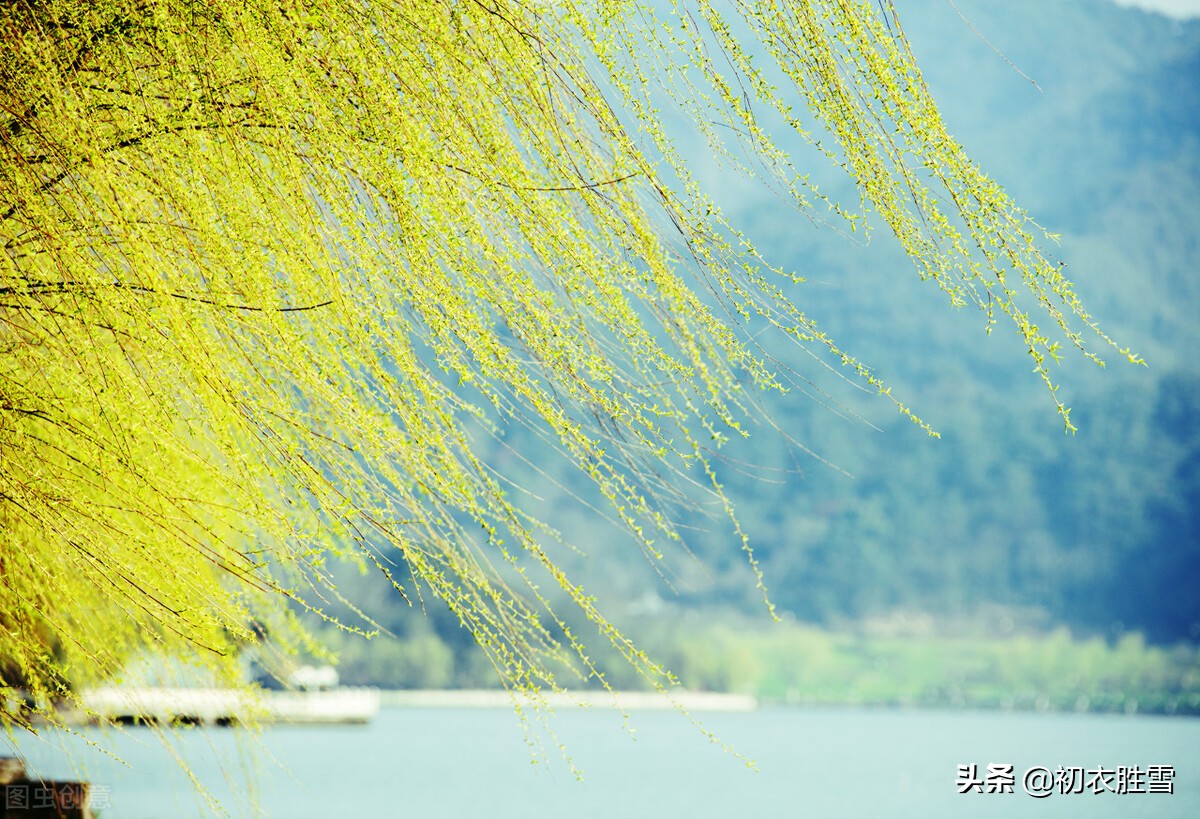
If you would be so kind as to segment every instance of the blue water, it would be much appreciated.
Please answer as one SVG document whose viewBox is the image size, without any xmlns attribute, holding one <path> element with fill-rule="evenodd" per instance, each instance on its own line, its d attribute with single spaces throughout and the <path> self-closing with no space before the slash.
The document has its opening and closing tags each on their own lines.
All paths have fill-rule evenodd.
<svg viewBox="0 0 1200 819">
<path fill-rule="evenodd" d="M 823 709 L 781 709 L 699 715 L 700 723 L 757 764 L 757 770 L 713 743 L 684 718 L 672 712 L 633 712 L 630 736 L 619 713 L 598 710 L 558 712 L 550 722 L 583 778 L 577 779 L 554 742 L 531 723 L 528 734 L 512 710 L 385 708 L 369 726 L 273 727 L 254 735 L 230 729 L 185 729 L 172 742 L 230 816 L 319 817 L 691 817 L 1078 817 L 1153 817 L 1191 819 L 1200 816 L 1200 719 L 1130 716 Z M 38 772 L 47 777 L 85 776 L 97 785 L 102 819 L 171 819 L 217 815 L 217 809 L 203 803 L 155 734 L 146 729 L 94 729 L 74 738 L 57 731 L 20 739 L 19 748 Z M 1131 767 L 1173 766 L 1173 794 L 1054 794 L 1038 800 L 1023 793 L 1021 776 L 1030 766 Z M 958 765 L 973 763 L 982 777 L 990 763 L 1011 763 L 1015 772 L 1015 793 L 957 793 Z M 82 743 L 93 740 L 125 764 Z"/>
</svg>

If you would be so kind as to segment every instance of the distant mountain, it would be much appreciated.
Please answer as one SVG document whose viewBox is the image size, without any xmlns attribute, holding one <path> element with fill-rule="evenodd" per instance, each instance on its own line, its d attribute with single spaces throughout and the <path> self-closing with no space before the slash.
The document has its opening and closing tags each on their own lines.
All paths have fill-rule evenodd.
<svg viewBox="0 0 1200 819">
<path fill-rule="evenodd" d="M 799 299 L 832 335 L 869 363 L 945 435 L 932 442 L 883 406 L 864 410 L 885 432 L 839 433 L 826 445 L 833 420 L 813 406 L 775 406 L 807 443 L 856 474 L 852 481 L 812 468 L 807 479 L 772 488 L 732 477 L 780 603 L 811 620 L 867 616 L 894 607 L 952 612 L 992 602 L 1046 610 L 1057 620 L 1085 630 L 1140 629 L 1159 639 L 1200 639 L 1200 361 L 1200 87 L 1200 22 L 1181 23 L 1104 3 L 1040 2 L 957 2 L 973 30 L 944 3 L 913 4 L 900 18 L 954 134 L 1043 226 L 1062 234 L 1061 257 L 1095 315 L 1111 334 L 1145 354 L 1149 367 L 1135 369 L 1118 360 L 1102 372 L 1076 356 L 1059 374 L 1082 432 L 1066 438 L 1020 351 L 1001 331 L 985 339 L 978 314 L 950 314 L 933 288 L 922 290 L 904 259 L 883 238 L 862 249 L 825 232 L 785 230 L 778 210 L 756 205 L 738 215 L 777 257 L 788 257 L 813 282 Z"/>
<path fill-rule="evenodd" d="M 771 257 L 810 279 L 794 291 L 803 308 L 943 434 L 933 441 L 889 406 L 764 336 L 760 341 L 801 367 L 816 401 L 799 392 L 761 399 L 780 429 L 821 458 L 785 444 L 766 422 L 722 451 L 717 468 L 752 539 L 775 603 L 802 619 L 830 624 L 908 610 L 960 617 L 997 606 L 1091 634 L 1138 630 L 1159 641 L 1200 639 L 1200 320 L 1200 25 L 1098 2 L 1063 0 L 955 0 L 969 25 L 945 2 L 901 3 L 901 20 L 954 134 L 1045 228 L 1063 235 L 1057 252 L 1104 329 L 1145 356 L 1148 367 L 1135 369 L 1117 358 L 1103 371 L 1075 354 L 1057 374 L 1081 432 L 1069 437 L 1016 339 L 1002 328 L 988 337 L 978 312 L 948 310 L 944 294 L 919 282 L 911 265 L 881 231 L 865 246 L 817 225 L 711 166 L 701 145 L 689 145 L 701 178 L 720 187 L 727 210 Z M 600 598 L 680 608 L 721 606 L 762 611 L 750 570 L 727 525 L 686 517 L 697 557 L 668 557 L 664 582 L 619 531 L 565 501 L 567 491 L 591 499 L 588 483 L 565 469 L 543 474 L 528 470 L 525 503 L 582 548 L 569 565 Z M 494 457 L 539 451 L 536 435 L 514 427 Z M 382 619 L 404 631 L 412 614 L 381 601 Z M 814 178 L 835 190 L 841 184 L 825 167 L 813 167 Z M 439 633 L 456 625 L 436 620 Z"/>
</svg>

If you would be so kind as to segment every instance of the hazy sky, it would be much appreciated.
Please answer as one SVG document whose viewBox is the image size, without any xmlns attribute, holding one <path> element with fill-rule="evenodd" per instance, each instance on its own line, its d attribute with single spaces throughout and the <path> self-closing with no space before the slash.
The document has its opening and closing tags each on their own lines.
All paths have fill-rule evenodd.
<svg viewBox="0 0 1200 819">
<path fill-rule="evenodd" d="M 1137 7 L 1159 12 L 1168 16 L 1182 19 L 1200 17 L 1200 0 L 1114 0 L 1119 5 Z"/>
</svg>

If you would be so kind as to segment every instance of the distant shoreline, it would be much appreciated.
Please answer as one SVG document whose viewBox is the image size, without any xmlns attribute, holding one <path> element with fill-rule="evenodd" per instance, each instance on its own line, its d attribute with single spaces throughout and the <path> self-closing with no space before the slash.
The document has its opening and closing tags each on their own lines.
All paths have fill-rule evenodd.
<svg viewBox="0 0 1200 819">
<path fill-rule="evenodd" d="M 755 711 L 759 706 L 758 698 L 743 694 L 683 691 L 666 694 L 655 692 L 617 691 L 546 692 L 537 694 L 486 689 L 461 690 L 384 690 L 380 692 L 381 705 L 385 707 L 511 709 L 516 705 L 525 707 L 544 706 L 559 710 L 574 708 L 591 708 L 623 710 L 743 711 Z"/>
</svg>

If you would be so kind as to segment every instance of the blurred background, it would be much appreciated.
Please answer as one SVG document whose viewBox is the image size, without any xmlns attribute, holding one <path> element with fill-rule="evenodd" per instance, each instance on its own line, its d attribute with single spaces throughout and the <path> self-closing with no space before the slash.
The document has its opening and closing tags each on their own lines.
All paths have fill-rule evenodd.
<svg viewBox="0 0 1200 819">
<path fill-rule="evenodd" d="M 774 261 L 808 279 L 793 292 L 800 306 L 942 435 L 931 439 L 884 400 L 814 366 L 805 370 L 810 395 L 763 396 L 763 408 L 796 447 L 765 423 L 719 453 L 718 468 L 751 541 L 782 623 L 772 624 L 740 545 L 721 525 L 695 527 L 686 553 L 668 556 L 662 577 L 618 531 L 590 517 L 573 496 L 591 499 L 586 482 L 570 472 L 523 474 L 504 449 L 493 453 L 530 493 L 525 504 L 581 549 L 566 562 L 613 618 L 692 689 L 751 693 L 769 701 L 898 703 L 1200 713 L 1200 79 L 1200 23 L 1095 0 L 1016 1 L 899 2 L 900 19 L 953 135 L 1062 244 L 1050 248 L 1105 331 L 1146 358 L 1147 367 L 1133 367 L 1116 356 L 1105 369 L 1072 355 L 1056 374 L 1079 433 L 1068 434 L 1022 349 L 1005 327 L 988 336 L 978 311 L 951 309 L 937 288 L 917 282 L 915 270 L 882 230 L 869 241 L 818 225 L 779 204 L 769 191 L 714 164 L 704 144 L 681 137 L 702 179 L 739 227 Z M 497 683 L 465 631 L 432 600 L 412 608 L 374 576 L 346 575 L 340 588 L 394 634 L 367 642 L 328 631 L 326 638 L 340 653 L 342 682 L 397 688 L 490 687 Z M 615 687 L 638 688 L 641 682 L 592 640 Z M 536 455 L 537 437 L 516 428 L 506 431 L 506 447 Z M 850 189 L 817 166 L 813 179 L 836 196 Z"/>
</svg>

